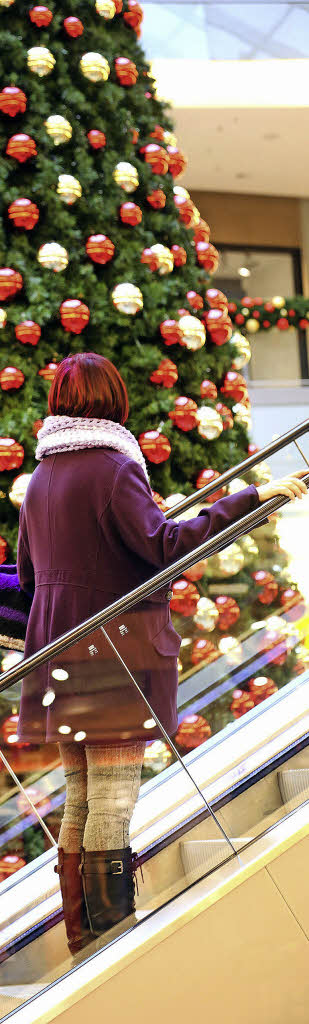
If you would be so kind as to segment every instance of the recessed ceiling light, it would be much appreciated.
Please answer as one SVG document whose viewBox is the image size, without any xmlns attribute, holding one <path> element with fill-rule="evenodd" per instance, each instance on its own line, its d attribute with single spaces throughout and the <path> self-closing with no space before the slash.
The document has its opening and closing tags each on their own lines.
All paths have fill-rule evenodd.
<svg viewBox="0 0 309 1024">
<path fill-rule="evenodd" d="M 238 268 L 238 272 L 239 276 L 246 278 L 250 276 L 251 276 L 251 271 L 246 267 L 242 266 Z"/>
</svg>

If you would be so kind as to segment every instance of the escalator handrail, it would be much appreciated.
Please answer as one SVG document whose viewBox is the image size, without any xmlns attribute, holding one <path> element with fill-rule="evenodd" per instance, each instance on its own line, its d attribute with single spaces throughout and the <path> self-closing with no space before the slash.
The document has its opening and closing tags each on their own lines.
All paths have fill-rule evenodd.
<svg viewBox="0 0 309 1024">
<path fill-rule="evenodd" d="M 47 645 L 39 651 L 18 664 L 1 676 L 0 693 L 18 681 L 52 657 L 56 656 L 98 628 L 104 626 L 115 617 L 128 611 L 136 604 L 149 597 L 153 593 L 165 585 L 170 586 L 170 580 L 176 578 L 201 559 L 217 553 L 253 529 L 265 522 L 270 515 L 278 510 L 283 506 L 290 503 L 290 499 L 282 495 L 278 495 L 262 504 L 240 519 L 231 524 L 218 534 L 204 542 L 196 548 L 156 574 L 151 578 L 117 600 L 100 612 L 91 617 Z M 309 489 L 309 471 L 303 479 Z"/>
<path fill-rule="evenodd" d="M 266 458 L 271 456 L 309 431 L 309 419 L 297 425 L 287 432 L 281 435 L 264 447 L 258 450 L 257 452 L 223 473 L 212 482 L 188 496 L 183 498 L 181 501 L 165 512 L 165 519 L 174 518 L 198 503 L 202 503 L 210 495 L 222 487 L 243 474 L 245 474 Z"/>
</svg>

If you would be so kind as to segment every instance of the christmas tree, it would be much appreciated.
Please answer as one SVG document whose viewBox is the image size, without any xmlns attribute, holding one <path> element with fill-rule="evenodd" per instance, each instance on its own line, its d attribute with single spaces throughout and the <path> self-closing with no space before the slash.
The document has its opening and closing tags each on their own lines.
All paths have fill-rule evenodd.
<svg viewBox="0 0 309 1024">
<path fill-rule="evenodd" d="M 247 386 L 241 370 L 250 357 L 250 344 L 239 332 L 233 334 L 225 296 L 211 284 L 220 258 L 209 237 L 209 230 L 187 192 L 177 182 L 187 163 L 175 139 L 169 112 L 156 97 L 153 78 L 138 39 L 143 15 L 137 0 L 63 0 L 60 12 L 55 5 L 29 7 L 25 0 L 0 0 L 1 35 L 0 52 L 2 90 L 0 94 L 1 149 L 0 386 L 1 414 L 0 465 L 1 532 L 0 558 L 12 561 L 16 547 L 19 508 L 34 464 L 35 437 L 46 411 L 48 388 L 58 362 L 69 353 L 87 350 L 100 352 L 115 362 L 126 380 L 130 399 L 129 427 L 135 434 L 148 461 L 155 498 L 164 509 L 243 459 L 253 447 L 249 445 L 250 409 Z M 187 573 L 185 579 L 174 582 L 172 603 L 176 627 L 186 640 L 180 653 L 183 674 L 233 653 L 252 622 L 296 605 L 300 595 L 287 584 L 284 557 L 271 524 Z M 230 693 L 202 717 L 201 738 L 216 730 L 288 680 L 296 657 L 287 641 L 281 660 L 272 666 L 271 679 L 256 692 L 245 686 L 233 707 Z M 235 486 L 258 480 L 257 471 Z M 283 633 L 277 616 L 277 637 Z"/>
</svg>

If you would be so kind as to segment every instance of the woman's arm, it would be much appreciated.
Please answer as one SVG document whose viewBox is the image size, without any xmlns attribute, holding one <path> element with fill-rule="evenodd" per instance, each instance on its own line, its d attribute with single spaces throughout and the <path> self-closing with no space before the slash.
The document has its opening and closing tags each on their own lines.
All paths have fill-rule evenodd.
<svg viewBox="0 0 309 1024">
<path fill-rule="evenodd" d="M 150 487 L 140 466 L 132 460 L 120 467 L 114 487 L 111 500 L 111 510 L 123 542 L 140 557 L 159 568 L 166 567 L 182 556 L 222 530 L 233 522 L 259 506 L 260 502 L 258 492 L 253 485 L 237 493 L 219 500 L 210 507 L 204 509 L 194 518 L 177 522 L 172 519 L 166 520 L 163 514 L 153 500 Z"/>
<path fill-rule="evenodd" d="M 33 596 L 35 584 L 34 570 L 30 555 L 28 537 L 23 507 L 22 506 L 20 512 L 17 557 L 17 569 L 18 577 L 21 589 L 25 591 L 29 595 Z"/>
</svg>

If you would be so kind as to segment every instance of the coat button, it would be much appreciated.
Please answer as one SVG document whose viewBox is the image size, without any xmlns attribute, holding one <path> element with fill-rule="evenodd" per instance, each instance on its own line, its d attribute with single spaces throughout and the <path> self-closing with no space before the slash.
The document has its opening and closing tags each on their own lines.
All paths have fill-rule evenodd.
<svg viewBox="0 0 309 1024">
<path fill-rule="evenodd" d="M 166 598 L 169 602 L 172 599 L 173 595 L 173 591 L 171 589 L 167 591 L 166 596 Z"/>
</svg>

